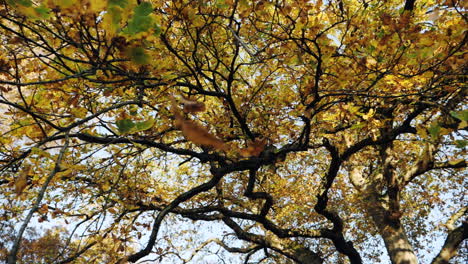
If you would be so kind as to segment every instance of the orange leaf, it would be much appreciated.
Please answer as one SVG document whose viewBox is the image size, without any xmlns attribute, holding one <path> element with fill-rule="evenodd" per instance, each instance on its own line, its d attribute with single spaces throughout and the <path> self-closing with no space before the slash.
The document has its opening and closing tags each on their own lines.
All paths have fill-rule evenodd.
<svg viewBox="0 0 468 264">
<path fill-rule="evenodd" d="M 226 146 L 224 142 L 208 132 L 206 128 L 200 125 L 189 119 L 184 118 L 179 107 L 176 102 L 175 98 L 170 94 L 171 104 L 171 111 L 173 112 L 175 119 L 175 128 L 180 129 L 186 139 L 196 144 L 208 147 L 212 147 L 219 150 L 225 150 Z M 187 100 L 183 98 L 184 102 L 187 102 Z M 189 101 L 192 102 L 199 103 L 194 101 Z M 204 103 L 203 106 L 204 109 Z"/>
<path fill-rule="evenodd" d="M 46 214 L 48 212 L 49 208 L 47 204 L 43 204 L 38 210 L 39 213 L 42 214 Z"/>
<path fill-rule="evenodd" d="M 239 154 L 243 157 L 249 157 L 253 156 L 258 157 L 264 149 L 264 148 L 266 144 L 266 140 L 264 139 L 258 139 L 253 142 L 249 142 L 247 148 L 241 149 L 239 150 Z"/>
<path fill-rule="evenodd" d="M 174 115 L 175 119 L 175 128 L 180 129 L 182 124 L 181 123 L 184 119 L 184 118 L 181 113 L 181 111 L 175 100 L 175 98 L 171 95 L 170 94 L 171 106 L 171 111 Z"/>
<path fill-rule="evenodd" d="M 224 142 L 208 132 L 206 128 L 199 125 L 191 120 L 185 119 L 181 120 L 179 119 L 178 121 L 183 134 L 186 139 L 196 144 L 209 147 L 212 147 L 219 150 L 225 150 L 226 146 Z M 176 115 L 176 120 L 178 119 Z"/>
</svg>

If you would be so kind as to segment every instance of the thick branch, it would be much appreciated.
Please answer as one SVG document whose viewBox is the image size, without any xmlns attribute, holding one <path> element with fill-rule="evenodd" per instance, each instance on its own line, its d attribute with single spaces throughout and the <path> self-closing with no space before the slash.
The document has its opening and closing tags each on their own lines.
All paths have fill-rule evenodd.
<svg viewBox="0 0 468 264">
<path fill-rule="evenodd" d="M 154 221 L 152 231 L 149 239 L 145 248 L 129 256 L 127 260 L 131 262 L 135 262 L 149 254 L 155 244 L 158 232 L 162 222 L 165 216 L 180 204 L 188 200 L 198 194 L 209 190 L 215 186 L 221 179 L 225 174 L 213 173 L 213 177 L 209 181 L 198 186 L 180 195 L 175 199 L 160 212 Z"/>
<path fill-rule="evenodd" d="M 234 221 L 228 217 L 224 217 L 223 222 L 233 230 L 238 238 L 244 240 L 266 247 L 270 248 L 283 255 L 293 260 L 298 263 L 305 264 L 319 264 L 324 263 L 320 256 L 308 249 L 298 244 L 293 241 L 280 241 L 276 239 L 272 239 L 259 235 L 248 232 L 244 230 Z"/>
<path fill-rule="evenodd" d="M 352 264 L 358 263 L 362 263 L 362 260 L 358 252 L 350 241 L 346 241 L 343 234 L 343 221 L 337 213 L 326 209 L 328 200 L 328 191 L 331 187 L 337 175 L 339 169 L 343 161 L 340 156 L 337 148 L 331 145 L 328 141 L 324 141 L 324 145 L 330 153 L 331 157 L 331 161 L 328 172 L 325 177 L 325 181 L 322 183 L 321 192 L 317 196 L 318 201 L 314 208 L 318 213 L 324 216 L 333 223 L 333 230 L 326 230 L 322 232 L 323 236 L 332 240 L 337 250 L 341 253 L 347 255 Z"/>
<path fill-rule="evenodd" d="M 406 0 L 405 3 L 404 10 L 411 11 L 414 9 L 415 0 Z"/>
<path fill-rule="evenodd" d="M 265 200 L 265 202 L 262 207 L 260 214 L 260 216 L 265 216 L 267 215 L 269 210 L 273 204 L 273 198 L 269 193 L 263 192 L 253 192 L 255 184 L 256 176 L 256 171 L 252 169 L 249 172 L 249 179 L 247 187 L 245 191 L 244 195 L 251 199 L 261 199 Z"/>
<path fill-rule="evenodd" d="M 468 238 L 468 222 L 463 222 L 462 225 L 455 229 L 449 233 L 445 242 L 441 250 L 437 256 L 436 256 L 432 262 L 432 264 L 448 264 L 450 259 L 456 255 L 458 248 L 462 241 Z"/>
</svg>

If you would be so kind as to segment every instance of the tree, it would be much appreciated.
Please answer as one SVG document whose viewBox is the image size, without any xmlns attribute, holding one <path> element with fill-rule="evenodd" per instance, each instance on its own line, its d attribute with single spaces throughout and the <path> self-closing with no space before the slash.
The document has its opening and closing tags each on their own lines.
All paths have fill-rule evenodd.
<svg viewBox="0 0 468 264">
<path fill-rule="evenodd" d="M 134 262 L 150 258 L 189 262 L 206 250 L 220 247 L 224 252 L 241 253 L 246 263 L 356 263 L 385 261 L 385 254 L 377 249 L 383 245 L 392 263 L 417 263 L 435 239 L 443 237 L 445 242 L 431 263 L 448 263 L 467 236 L 465 159 L 468 113 L 466 109 L 467 37 L 466 1 L 341 1 L 257 1 L 235 0 L 198 1 L 68 0 L 64 1 L 4 0 L 0 8 L 0 83 L 1 225 L 16 224 L 16 231 L 8 243 L 8 264 L 22 260 L 21 248 L 33 244 L 22 236 L 32 221 L 66 223 L 70 233 L 67 254 L 55 256 L 55 263 Z M 227 232 L 207 241 L 197 223 L 208 222 Z M 66 236 L 57 229 L 54 238 Z M 466 250 L 459 254 L 460 259 L 467 256 Z"/>
</svg>

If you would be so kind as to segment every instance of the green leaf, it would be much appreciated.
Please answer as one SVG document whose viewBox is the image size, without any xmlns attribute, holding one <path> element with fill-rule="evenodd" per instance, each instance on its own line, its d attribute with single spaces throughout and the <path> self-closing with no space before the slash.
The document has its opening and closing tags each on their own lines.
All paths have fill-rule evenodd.
<svg viewBox="0 0 468 264">
<path fill-rule="evenodd" d="M 114 25 L 118 25 L 120 22 L 122 18 L 122 13 L 121 9 L 120 9 L 116 7 L 109 7 L 107 11 L 111 18 L 113 26 Z"/>
<path fill-rule="evenodd" d="M 439 135 L 441 131 L 441 125 L 440 127 L 439 123 L 435 123 L 429 127 L 428 130 L 430 134 L 433 138 L 437 138 Z"/>
<path fill-rule="evenodd" d="M 120 8 L 125 8 L 128 4 L 128 0 L 108 0 L 108 4 L 109 6 L 114 5 L 122 7 Z"/>
<path fill-rule="evenodd" d="M 466 140 L 457 140 L 453 141 L 455 142 L 456 147 L 462 149 L 466 147 L 468 143 L 468 141 Z"/>
<path fill-rule="evenodd" d="M 147 130 L 154 126 L 155 122 L 156 121 L 152 118 L 151 118 L 147 120 L 142 122 L 138 122 L 135 124 L 135 128 L 131 131 L 134 132 L 138 132 L 142 131 Z"/>
<path fill-rule="evenodd" d="M 452 111 L 451 110 L 450 115 L 453 117 L 462 121 L 468 121 L 468 110 L 464 110 L 460 111 L 456 111 L 458 112 Z"/>
<path fill-rule="evenodd" d="M 153 25 L 153 21 L 152 17 L 146 16 L 134 16 L 129 22 L 125 30 L 124 31 L 125 33 L 133 35 L 137 33 L 148 31 Z"/>
<path fill-rule="evenodd" d="M 351 129 L 360 129 L 366 126 L 365 122 L 362 122 L 355 124 L 352 126 L 351 125 Z"/>
<path fill-rule="evenodd" d="M 133 47 L 129 49 L 127 53 L 131 60 L 136 63 L 139 64 L 145 64 L 149 63 L 149 57 L 145 52 L 145 50 L 141 47 Z"/>
<path fill-rule="evenodd" d="M 134 11 L 134 15 L 137 16 L 147 16 L 153 12 L 153 9 L 150 3 L 146 2 L 144 2 L 139 5 L 135 7 Z"/>
<path fill-rule="evenodd" d="M 120 134 L 130 134 L 147 130 L 154 126 L 155 122 L 156 121 L 152 118 L 148 119 L 149 120 L 139 122 L 135 122 L 130 119 L 125 119 L 117 120 L 116 123 L 118 130 Z"/>
<path fill-rule="evenodd" d="M 13 6 L 17 6 L 18 4 L 23 6 L 28 7 L 32 6 L 32 4 L 33 4 L 31 0 L 8 0 L 7 3 Z"/>
<path fill-rule="evenodd" d="M 39 18 L 46 19 L 48 19 L 50 16 L 50 9 L 44 6 L 40 6 L 40 7 L 35 8 L 35 10 L 37 13 Z"/>
<path fill-rule="evenodd" d="M 119 133 L 124 134 L 129 133 L 135 126 L 135 124 L 132 120 L 128 119 L 123 119 L 121 120 L 117 120 L 116 123 Z"/>
<path fill-rule="evenodd" d="M 153 27 L 154 31 L 154 35 L 157 36 L 159 36 L 161 33 L 162 32 L 160 27 L 156 24 L 154 24 Z"/>
</svg>

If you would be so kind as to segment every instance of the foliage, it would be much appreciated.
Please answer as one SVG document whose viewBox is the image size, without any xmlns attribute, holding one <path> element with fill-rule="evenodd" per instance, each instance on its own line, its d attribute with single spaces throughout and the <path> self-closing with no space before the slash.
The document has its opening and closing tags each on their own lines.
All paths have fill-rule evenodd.
<svg viewBox="0 0 468 264">
<path fill-rule="evenodd" d="M 0 9 L 0 187 L 0 226 L 15 226 L 0 254 L 11 263 L 25 263 L 31 255 L 43 262 L 101 263 L 149 260 L 198 263 L 207 255 L 242 253 L 246 263 L 356 263 L 385 261 L 385 250 L 392 263 L 414 263 L 432 249 L 433 263 L 444 263 L 456 255 L 457 249 L 467 236 L 465 185 L 467 110 L 466 106 L 467 38 L 466 1 L 446 0 L 414 1 L 318 1 L 175 0 L 171 1 L 97 0 L 3 0 Z M 46 223 L 67 224 L 65 229 L 54 229 L 41 236 L 27 235 L 31 220 L 40 226 Z M 32 248 L 42 247 L 53 240 L 57 248 L 30 253 Z M 429 249 L 434 241 L 445 240 L 443 248 Z M 203 231 L 214 227 L 214 236 L 208 237 Z M 56 253 L 59 248 L 68 254 Z"/>
</svg>

